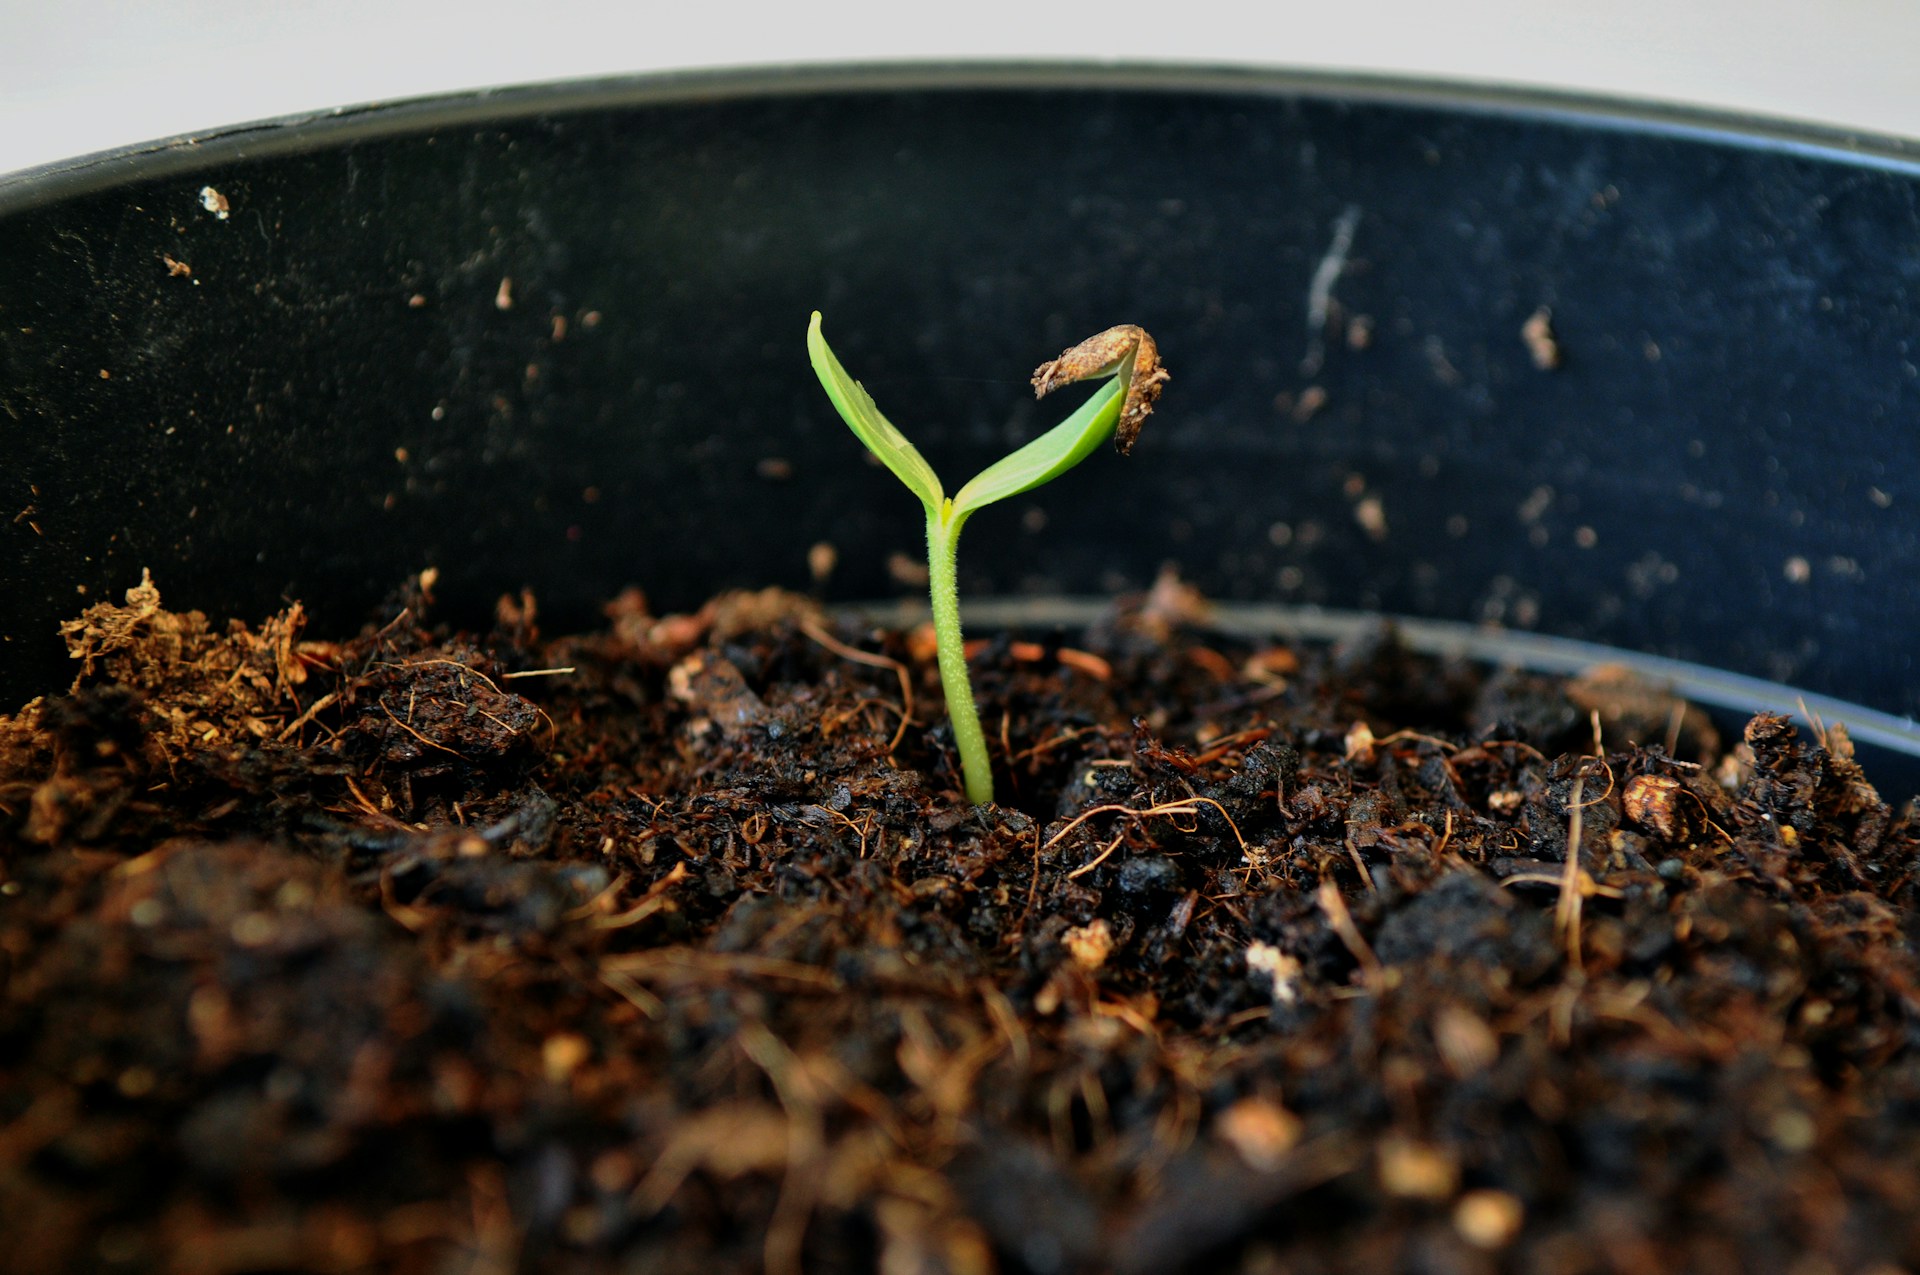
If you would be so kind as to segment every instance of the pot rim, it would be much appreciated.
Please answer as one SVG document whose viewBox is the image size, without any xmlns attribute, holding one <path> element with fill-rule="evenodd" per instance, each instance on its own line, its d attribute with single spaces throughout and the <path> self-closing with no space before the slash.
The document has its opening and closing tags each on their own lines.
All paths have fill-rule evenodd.
<svg viewBox="0 0 1920 1275">
<path fill-rule="evenodd" d="M 1687 660 L 1547 633 L 1409 615 L 1318 606 L 1207 599 L 1203 629 L 1253 641 L 1274 639 L 1339 647 L 1391 630 L 1409 650 L 1430 657 L 1465 660 L 1489 668 L 1570 677 L 1604 666 L 1618 666 L 1690 703 L 1745 716 L 1768 710 L 1810 727 L 1843 724 L 1854 741 L 1920 762 L 1920 720 L 1784 683 Z M 1059 596 L 989 597 L 962 602 L 964 624 L 983 632 L 1087 628 L 1114 617 L 1113 598 Z M 904 628 L 926 619 L 927 603 L 918 598 L 834 604 L 840 612 Z"/>
<path fill-rule="evenodd" d="M 0 217 L 125 182 L 152 179 L 212 165 L 285 155 L 427 129 L 620 107 L 705 103 L 786 96 L 925 91 L 1035 90 L 1307 96 L 1363 104 L 1449 109 L 1461 113 L 1665 135 L 1920 175 L 1920 139 L 1623 96 L 1397 75 L 1274 67 L 1134 62 L 1096 64 L 1038 59 L 1034 61 L 831 63 L 696 69 L 538 82 L 418 96 L 302 112 L 143 142 L 0 174 Z"/>
</svg>

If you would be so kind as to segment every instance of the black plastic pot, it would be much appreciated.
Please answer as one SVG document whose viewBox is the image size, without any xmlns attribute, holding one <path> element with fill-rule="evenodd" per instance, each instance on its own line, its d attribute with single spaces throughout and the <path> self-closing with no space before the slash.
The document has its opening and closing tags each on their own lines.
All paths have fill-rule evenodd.
<svg viewBox="0 0 1920 1275">
<path fill-rule="evenodd" d="M 1166 560 L 1218 598 L 1502 626 L 1681 659 L 1858 703 L 1854 733 L 1900 746 L 1920 705 L 1920 589 L 1920 151 L 1900 144 L 1587 103 L 1288 75 L 1036 68 L 750 74 L 548 87 L 448 98 L 257 125 L 27 173 L 0 183 L 1 701 L 11 704 L 67 681 L 56 623 L 152 570 L 170 605 L 251 617 L 299 597 L 323 628 L 355 625 L 404 574 L 435 565 L 453 618 L 479 618 L 499 592 L 532 586 L 550 627 L 592 623 L 596 604 L 630 582 L 670 608 L 732 585 L 808 584 L 807 546 L 836 545 L 832 597 L 888 597 L 888 555 L 917 549 L 921 523 L 906 493 L 860 458 L 806 366 L 803 329 L 817 306 L 841 355 L 944 472 L 970 472 L 1048 419 L 1027 396 L 1024 372 L 1091 330 L 1130 320 L 1155 332 L 1175 379 L 1131 462 L 1107 458 L 968 531 L 961 572 L 972 594 L 1092 595 L 1145 584 Z M 1725 681 L 1734 700 L 1794 693 Z"/>
</svg>

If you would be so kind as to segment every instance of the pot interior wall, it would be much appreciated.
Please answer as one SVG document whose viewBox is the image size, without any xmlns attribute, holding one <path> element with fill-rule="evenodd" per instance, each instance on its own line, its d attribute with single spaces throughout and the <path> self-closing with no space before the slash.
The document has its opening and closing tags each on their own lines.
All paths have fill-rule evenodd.
<svg viewBox="0 0 1920 1275">
<path fill-rule="evenodd" d="M 974 520 L 961 553 L 971 592 L 1095 594 L 1145 584 L 1166 561 L 1214 596 L 1501 623 L 1711 664 L 1908 715 L 1920 709 L 1920 590 L 1920 168 L 1902 155 L 1566 110 L 1263 77 L 1068 77 L 1035 73 L 594 86 L 451 100 L 265 128 L 19 177 L 0 188 L 0 484 L 0 695 L 8 705 L 66 682 L 56 623 L 152 570 L 170 605 L 252 617 L 299 597 L 323 626 L 357 625 L 404 574 L 434 565 L 455 618 L 481 617 L 499 592 L 532 586 L 551 626 L 592 623 L 596 604 L 629 583 L 670 609 L 732 585 L 808 585 L 808 546 L 835 545 L 832 597 L 900 594 L 887 559 L 920 550 L 918 509 L 885 472 L 865 464 L 807 368 L 802 334 L 815 307 L 843 359 L 953 485 L 1064 410 L 1031 402 L 1026 371 L 1092 330 L 1127 320 L 1154 331 L 1175 379 L 1131 460 L 1102 456 L 1054 486 Z"/>
</svg>

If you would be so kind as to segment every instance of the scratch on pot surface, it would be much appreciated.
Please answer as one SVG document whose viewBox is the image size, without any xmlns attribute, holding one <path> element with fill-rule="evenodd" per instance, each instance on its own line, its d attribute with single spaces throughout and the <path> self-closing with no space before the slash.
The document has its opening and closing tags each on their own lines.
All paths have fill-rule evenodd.
<svg viewBox="0 0 1920 1275">
<path fill-rule="evenodd" d="M 1349 204 L 1334 223 L 1332 242 L 1313 273 L 1308 292 L 1306 318 L 1309 341 L 1306 354 L 1301 363 L 1302 374 L 1312 375 L 1318 372 L 1325 357 L 1325 335 L 1331 307 L 1332 290 L 1346 266 L 1361 215 L 1361 208 L 1356 204 Z"/>
</svg>

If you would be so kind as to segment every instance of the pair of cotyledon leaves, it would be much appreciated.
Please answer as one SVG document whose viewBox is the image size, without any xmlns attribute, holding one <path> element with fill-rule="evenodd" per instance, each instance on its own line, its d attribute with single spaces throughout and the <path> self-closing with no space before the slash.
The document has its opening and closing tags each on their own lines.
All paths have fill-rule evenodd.
<svg viewBox="0 0 1920 1275">
<path fill-rule="evenodd" d="M 1135 376 L 1134 353 L 1124 353 L 1108 371 L 1114 377 L 1065 421 L 978 473 L 948 501 L 938 476 L 920 453 L 880 411 L 860 383 L 847 374 L 822 335 L 820 313 L 812 313 L 807 344 L 813 366 L 836 409 L 860 440 L 923 502 L 931 516 L 955 525 L 981 508 L 1041 486 L 1074 467 L 1115 432 Z"/>
</svg>

